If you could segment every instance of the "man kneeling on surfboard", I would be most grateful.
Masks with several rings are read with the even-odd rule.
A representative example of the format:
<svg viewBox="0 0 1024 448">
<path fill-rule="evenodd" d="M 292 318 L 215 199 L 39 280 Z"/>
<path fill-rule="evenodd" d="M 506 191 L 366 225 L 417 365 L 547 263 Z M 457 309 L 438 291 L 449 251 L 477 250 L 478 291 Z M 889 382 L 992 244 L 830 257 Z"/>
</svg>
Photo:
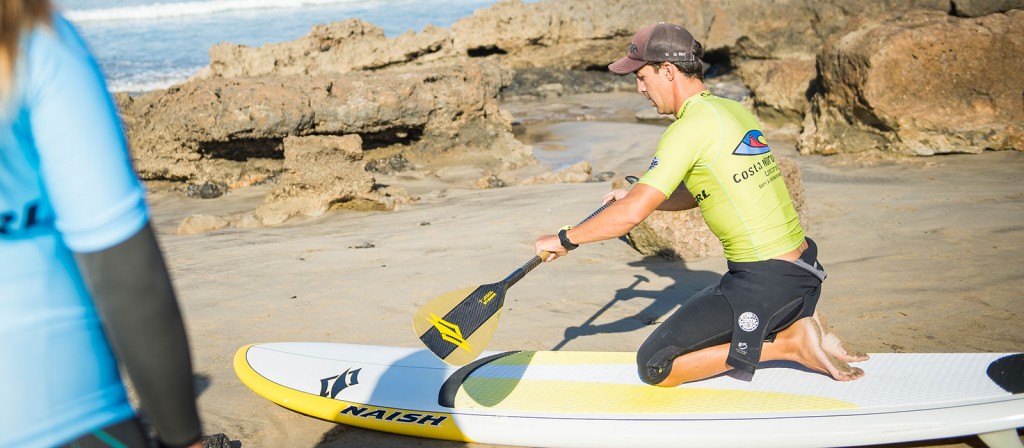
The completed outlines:
<svg viewBox="0 0 1024 448">
<path fill-rule="evenodd" d="M 712 95 L 703 84 L 701 44 L 683 27 L 661 23 L 638 30 L 625 57 L 608 66 L 614 74 L 635 74 L 638 92 L 646 96 L 660 114 L 673 114 L 677 119 L 663 135 L 648 170 L 631 190 L 615 190 L 604 196 L 604 201 L 615 200 L 606 210 L 579 226 L 537 238 L 536 252 L 550 252 L 549 262 L 582 244 L 623 236 L 655 210 L 677 211 L 699 207 L 709 227 L 722 242 L 729 269 L 719 282 L 694 295 L 652 333 L 638 351 L 638 373 L 647 384 L 672 386 L 713 376 L 734 368 L 753 373 L 761 360 L 790 360 L 844 382 L 862 377 L 864 372 L 848 363 L 867 360 L 866 354 L 849 351 L 815 311 L 825 271 L 817 261 L 817 246 L 805 233 L 772 153 L 756 119 L 740 103 Z"/>
</svg>

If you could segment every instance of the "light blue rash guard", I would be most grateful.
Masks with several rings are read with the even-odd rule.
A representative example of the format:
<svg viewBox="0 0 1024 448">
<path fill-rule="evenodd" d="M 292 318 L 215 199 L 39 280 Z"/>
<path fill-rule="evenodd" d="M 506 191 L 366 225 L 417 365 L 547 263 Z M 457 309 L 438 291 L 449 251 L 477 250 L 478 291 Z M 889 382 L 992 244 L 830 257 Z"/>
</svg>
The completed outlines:
<svg viewBox="0 0 1024 448">
<path fill-rule="evenodd" d="M 87 253 L 111 248 L 139 232 L 149 220 L 143 188 L 132 168 L 120 120 L 99 68 L 79 35 L 65 19 L 55 13 L 52 26 L 42 26 L 23 34 L 12 95 L 0 110 L 0 447 L 49 447 L 65 443 L 95 429 L 133 416 L 114 358 L 91 299 L 73 257 L 73 252 Z"/>
</svg>

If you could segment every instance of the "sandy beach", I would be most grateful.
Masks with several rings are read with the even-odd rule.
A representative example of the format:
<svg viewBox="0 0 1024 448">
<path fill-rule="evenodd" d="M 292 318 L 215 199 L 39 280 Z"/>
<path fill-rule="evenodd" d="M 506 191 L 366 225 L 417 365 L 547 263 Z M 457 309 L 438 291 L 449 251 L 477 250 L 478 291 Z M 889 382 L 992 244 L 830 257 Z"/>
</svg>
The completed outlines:
<svg viewBox="0 0 1024 448">
<path fill-rule="evenodd" d="M 431 175 L 404 173 L 377 181 L 400 186 L 419 199 L 392 212 L 338 212 L 277 227 L 249 229 L 229 228 L 201 235 L 177 236 L 177 224 L 190 214 L 222 214 L 254 209 L 270 186 L 242 188 L 217 199 L 199 200 L 162 192 L 151 197 L 154 218 L 184 313 L 200 385 L 199 405 L 207 434 L 224 433 L 240 447 L 439 447 L 476 446 L 391 435 L 324 422 L 286 410 L 254 394 L 236 378 L 230 361 L 238 347 L 257 342 L 297 341 L 340 342 L 419 347 L 409 321 L 421 304 L 451 290 L 497 281 L 533 256 L 533 239 L 588 216 L 611 186 L 609 182 L 523 186 L 478 190 L 470 185 L 481 174 L 462 166 Z M 800 156 L 795 152 L 792 132 L 773 132 L 768 139 L 776 154 L 799 162 L 807 201 L 809 235 L 819 243 L 821 260 L 829 274 L 820 305 L 839 334 L 867 352 L 1015 352 L 1024 350 L 1021 303 L 1024 254 L 1024 154 L 1013 151 L 890 160 L 868 156 Z M 489 350 L 584 350 L 633 351 L 680 300 L 716 281 L 726 266 L 723 258 L 674 261 L 640 255 L 620 239 L 587 245 L 558 261 L 541 266 L 509 291 L 499 327 Z M 531 108 L 550 111 L 552 117 L 575 108 L 561 120 L 528 125 L 528 137 L 544 164 L 526 169 L 523 175 L 553 169 L 569 160 L 590 160 L 594 172 L 615 171 L 617 177 L 642 173 L 666 124 L 634 122 L 633 111 L 645 105 L 637 96 L 596 94 L 512 108 L 513 116 Z M 622 118 L 616 121 L 580 120 L 582 107 L 616 109 L 596 115 Z M 981 446 L 971 437 L 904 446 Z M 613 301 L 591 326 L 577 328 Z"/>
</svg>

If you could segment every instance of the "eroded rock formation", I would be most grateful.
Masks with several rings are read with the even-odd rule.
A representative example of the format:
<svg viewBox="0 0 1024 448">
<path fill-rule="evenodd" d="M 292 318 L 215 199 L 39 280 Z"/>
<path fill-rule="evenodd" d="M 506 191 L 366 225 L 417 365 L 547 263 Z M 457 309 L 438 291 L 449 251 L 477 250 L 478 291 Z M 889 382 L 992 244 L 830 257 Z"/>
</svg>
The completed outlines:
<svg viewBox="0 0 1024 448">
<path fill-rule="evenodd" d="M 387 74 L 356 72 L 336 76 L 286 75 L 230 79 L 216 78 L 195 80 L 173 88 L 137 97 L 118 96 L 139 172 L 144 180 L 163 180 L 198 184 L 211 183 L 234 187 L 254 183 L 275 176 L 284 169 L 286 137 L 359 135 L 368 159 L 376 152 L 389 155 L 399 148 L 412 163 L 426 163 L 441 155 L 453 161 L 466 156 L 481 165 L 495 169 L 519 166 L 532 162 L 522 145 L 512 137 L 510 118 L 498 109 L 497 94 L 507 74 L 500 66 L 482 60 L 432 69 L 411 69 L 391 71 Z"/>
<path fill-rule="evenodd" d="M 1024 9 L 976 18 L 960 18 L 937 12 L 925 11 L 889 15 L 878 21 L 867 22 L 849 33 L 830 40 L 817 59 L 823 89 L 812 102 L 799 143 L 800 152 L 826 154 L 880 149 L 903 154 L 976 153 L 989 149 L 1024 149 L 1024 46 Z"/>
</svg>

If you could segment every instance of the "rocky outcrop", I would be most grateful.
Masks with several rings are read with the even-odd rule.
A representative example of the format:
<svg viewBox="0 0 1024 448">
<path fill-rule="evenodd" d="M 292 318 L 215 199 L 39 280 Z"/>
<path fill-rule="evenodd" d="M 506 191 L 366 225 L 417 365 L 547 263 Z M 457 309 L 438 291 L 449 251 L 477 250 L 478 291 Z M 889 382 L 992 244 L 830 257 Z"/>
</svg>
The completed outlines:
<svg viewBox="0 0 1024 448">
<path fill-rule="evenodd" d="M 801 123 L 817 74 L 814 68 L 815 57 L 829 37 L 842 34 L 847 27 L 865 17 L 872 17 L 890 11 L 907 11 L 919 9 L 938 11 L 949 11 L 949 2 L 938 0 L 902 0 L 879 2 L 826 1 L 822 2 L 792 0 L 775 2 L 765 2 L 754 0 L 722 2 L 706 8 L 696 17 L 703 33 L 705 48 L 712 62 L 726 59 L 728 64 L 736 67 L 746 86 L 752 91 L 754 104 L 759 117 L 772 126 L 797 125 Z"/>
<path fill-rule="evenodd" d="M 314 75 L 344 73 L 357 70 L 375 70 L 399 65 L 426 64 L 442 60 L 477 58 L 496 59 L 508 68 L 555 67 L 563 70 L 601 68 L 621 56 L 635 30 L 655 18 L 680 19 L 677 7 L 668 3 L 652 2 L 642 5 L 618 1 L 595 2 L 582 0 L 523 3 L 518 0 L 505 0 L 457 21 L 450 29 L 428 27 L 419 33 L 409 32 L 393 38 L 385 37 L 383 30 L 371 24 L 355 19 L 316 27 L 306 36 L 294 41 L 254 48 L 233 44 L 221 44 L 210 49 L 211 63 L 205 77 L 240 77 L 300 74 Z"/>
<path fill-rule="evenodd" d="M 1024 8 L 1024 0 L 893 0 L 869 2 L 788 0 L 769 2 L 754 0 L 734 0 L 726 2 L 700 2 L 678 7 L 686 11 L 683 22 L 704 45 L 707 53 L 706 61 L 713 64 L 727 63 L 737 68 L 747 87 L 752 91 L 755 107 L 760 117 L 773 125 L 799 124 L 805 115 L 807 102 L 816 86 L 817 73 L 811 63 L 829 40 L 838 39 L 865 23 L 876 22 L 881 18 L 916 11 L 929 11 L 936 15 L 954 15 L 964 17 L 977 17 Z M 906 27 L 917 26 L 907 22 Z"/>
<path fill-rule="evenodd" d="M 937 12 L 921 11 L 886 16 L 883 20 L 866 23 L 849 33 L 830 40 L 818 58 L 822 91 L 813 99 L 799 143 L 801 153 L 856 152 L 873 149 L 905 154 L 976 153 L 989 149 L 1024 149 L 1024 57 L 1024 10 L 1015 10 L 1008 13 L 965 19 Z"/>
<path fill-rule="evenodd" d="M 376 185 L 373 176 L 366 171 L 363 156 L 362 140 L 357 134 L 341 136 L 322 136 L 288 137 L 284 138 L 284 172 L 274 189 L 254 212 L 255 216 L 263 225 L 276 225 L 294 217 L 318 217 L 332 209 L 379 210 L 392 210 L 395 204 L 408 201 L 408 197 L 401 191 L 390 192 Z"/>
<path fill-rule="evenodd" d="M 481 61 L 448 66 L 443 70 L 408 69 L 391 73 L 385 78 L 360 71 L 338 76 L 293 75 L 227 79 L 215 78 L 195 81 L 139 97 L 119 96 L 139 176 L 146 180 L 167 180 L 197 184 L 211 182 L 234 187 L 272 177 L 282 170 L 285 157 L 284 138 L 291 136 L 326 135 L 330 136 L 359 135 L 367 152 L 393 153 L 400 149 L 411 163 L 428 161 L 441 153 L 447 158 L 471 157 L 484 168 L 498 168 L 531 162 L 522 145 L 512 137 L 510 118 L 498 109 L 497 93 L 507 75 L 499 66 Z M 477 143 L 487 140 L 486 149 Z"/>
<path fill-rule="evenodd" d="M 535 163 L 527 148 L 515 139 L 511 131 L 511 117 L 498 108 L 498 92 L 508 78 L 507 70 L 487 61 L 466 61 L 437 68 L 397 68 L 384 75 L 360 71 L 331 75 L 272 75 L 257 77 L 197 79 L 173 88 L 137 97 L 118 96 L 138 173 L 146 181 L 168 181 L 195 191 L 199 197 L 212 197 L 242 186 L 276 181 L 277 187 L 255 214 L 228 218 L 232 226 L 274 225 L 294 216 L 316 216 L 331 208 L 389 209 L 407 199 L 400 189 L 381 190 L 371 172 L 388 173 L 417 166 L 429 171 L 434 163 L 469 165 L 482 172 L 516 168 Z M 198 229 L 215 220 L 193 219 Z"/>
<path fill-rule="evenodd" d="M 627 240 L 636 250 L 645 255 L 660 255 L 668 259 L 692 259 L 723 255 L 724 250 L 720 241 L 707 226 L 699 209 L 694 209 L 676 212 L 656 211 L 627 234 Z M 799 168 L 795 161 L 783 158 L 776 158 L 777 162 L 794 205 L 805 229 L 808 222 L 804 205 L 804 190 Z M 612 183 L 614 188 L 623 188 L 625 181 L 618 180 Z"/>
<path fill-rule="evenodd" d="M 928 10 L 946 12 L 950 10 L 949 0 L 892 0 L 867 2 L 786 0 L 770 2 L 755 0 L 734 0 L 727 2 L 702 2 L 695 19 L 695 29 L 704 31 L 696 35 L 699 41 L 703 33 L 706 50 L 713 52 L 726 52 L 736 59 L 812 59 L 827 38 L 843 32 L 852 23 L 864 17 L 871 17 L 890 12 L 902 12 L 914 10 Z"/>
<path fill-rule="evenodd" d="M 427 62 L 454 55 L 451 30 L 429 26 L 419 33 L 409 32 L 394 38 L 387 38 L 382 29 L 372 24 L 356 19 L 316 26 L 305 37 L 289 42 L 269 44 L 256 48 L 230 43 L 221 43 L 209 49 L 211 62 L 206 77 L 234 78 L 273 75 L 308 75 L 339 74 L 362 70 L 373 70 L 415 62 Z"/>
<path fill-rule="evenodd" d="M 526 3 L 516 0 L 503 0 L 455 22 L 450 30 L 429 26 L 420 33 L 409 32 L 389 39 L 379 27 L 355 19 L 316 27 L 305 37 L 295 41 L 254 48 L 231 44 L 221 44 L 211 49 L 210 76 L 225 77 L 290 74 L 344 73 L 355 70 L 370 70 L 411 63 L 423 63 L 452 58 L 495 58 L 509 68 L 550 67 L 573 70 L 602 69 L 610 62 L 622 56 L 637 28 L 660 21 L 673 22 L 686 26 L 703 44 L 713 59 L 732 58 L 740 61 L 755 59 L 812 59 L 826 40 L 862 18 L 915 10 L 928 10 L 974 17 L 1021 7 L 1022 0 L 891 0 L 870 2 L 786 0 L 771 2 L 756 0 L 639 3 L 616 0 L 554 0 Z"/>
<path fill-rule="evenodd" d="M 814 81 L 817 75 L 814 59 L 767 59 L 748 61 L 739 66 L 738 73 L 746 85 L 755 87 L 753 101 L 755 111 L 764 125 L 779 127 L 792 123 L 800 123 L 814 91 Z"/>
<path fill-rule="evenodd" d="M 1024 0 L 952 0 L 950 10 L 951 14 L 962 17 L 979 17 L 995 13 L 1000 13 L 1007 12 L 1014 9 L 1024 9 Z"/>
<path fill-rule="evenodd" d="M 511 68 L 544 67 L 581 70 L 594 69 L 604 70 L 608 63 L 621 57 L 625 52 L 636 29 L 655 21 L 672 21 L 684 18 L 678 5 L 668 2 L 640 2 L 569 0 L 523 3 L 518 0 L 507 0 L 496 3 L 489 8 L 478 10 L 472 16 L 460 19 L 452 25 L 453 41 L 456 51 L 471 56 L 492 56 Z"/>
</svg>

